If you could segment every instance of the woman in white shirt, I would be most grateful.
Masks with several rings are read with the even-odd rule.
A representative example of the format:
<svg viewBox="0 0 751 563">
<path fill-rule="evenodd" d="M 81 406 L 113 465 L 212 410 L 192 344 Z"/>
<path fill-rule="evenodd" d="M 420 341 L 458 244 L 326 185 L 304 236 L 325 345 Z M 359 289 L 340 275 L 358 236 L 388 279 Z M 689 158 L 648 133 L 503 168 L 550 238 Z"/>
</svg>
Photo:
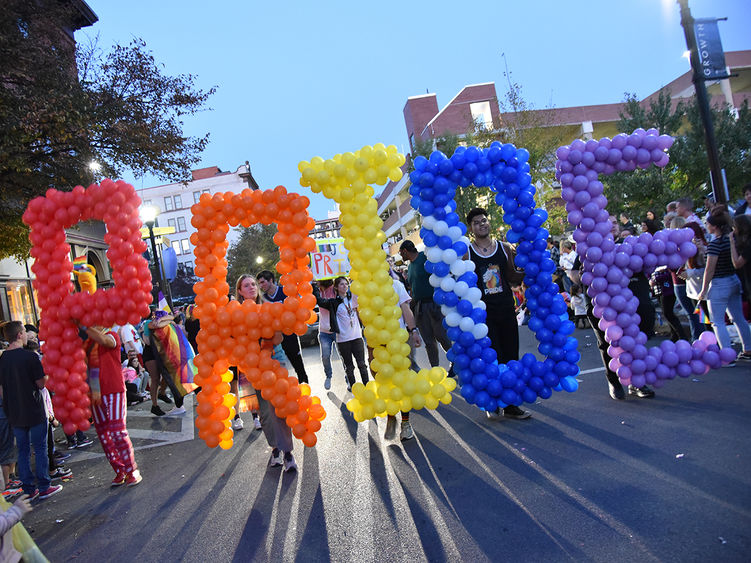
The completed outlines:
<svg viewBox="0 0 751 563">
<path fill-rule="evenodd" d="M 349 292 L 349 281 L 344 277 L 338 277 L 335 281 L 334 285 L 339 303 L 336 312 L 338 331 L 336 335 L 337 347 L 343 362 L 348 383 L 348 390 L 351 391 L 351 386 L 355 383 L 353 358 L 356 363 L 364 384 L 368 382 L 368 368 L 365 359 L 365 353 L 364 342 L 357 309 L 357 298 Z"/>
</svg>

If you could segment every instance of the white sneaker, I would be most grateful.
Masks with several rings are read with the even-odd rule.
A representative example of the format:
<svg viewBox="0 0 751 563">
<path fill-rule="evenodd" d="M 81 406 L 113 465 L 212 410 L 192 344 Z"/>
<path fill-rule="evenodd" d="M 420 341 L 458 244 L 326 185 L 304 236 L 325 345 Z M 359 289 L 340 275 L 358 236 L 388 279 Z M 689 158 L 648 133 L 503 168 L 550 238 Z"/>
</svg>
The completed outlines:
<svg viewBox="0 0 751 563">
<path fill-rule="evenodd" d="M 414 438 L 414 433 L 413 429 L 409 420 L 405 421 L 403 420 L 401 424 L 401 429 L 400 438 L 402 441 L 407 440 Z"/>
<path fill-rule="evenodd" d="M 256 430 L 262 430 L 262 425 L 260 419 L 257 417 L 253 419 L 254 423 L 254 426 Z"/>
<path fill-rule="evenodd" d="M 297 465 L 295 460 L 294 457 L 290 451 L 289 453 L 289 457 L 285 457 L 284 462 L 284 472 L 293 471 L 293 470 L 297 471 Z"/>
<path fill-rule="evenodd" d="M 278 451 L 277 455 L 275 456 L 273 452 L 273 450 L 271 456 L 269 463 L 269 466 L 272 467 L 282 466 L 284 464 L 283 455 L 281 451 Z"/>
<path fill-rule="evenodd" d="M 386 428 L 384 436 L 385 439 L 388 440 L 394 439 L 396 434 L 396 417 L 388 414 Z"/>
<path fill-rule="evenodd" d="M 183 407 L 174 407 L 174 408 L 167 412 L 166 415 L 170 416 L 181 415 L 186 414 L 186 409 Z"/>
<path fill-rule="evenodd" d="M 231 426 L 234 431 L 238 431 L 243 429 L 244 428 L 244 424 L 241 418 L 237 417 L 232 420 Z"/>
</svg>

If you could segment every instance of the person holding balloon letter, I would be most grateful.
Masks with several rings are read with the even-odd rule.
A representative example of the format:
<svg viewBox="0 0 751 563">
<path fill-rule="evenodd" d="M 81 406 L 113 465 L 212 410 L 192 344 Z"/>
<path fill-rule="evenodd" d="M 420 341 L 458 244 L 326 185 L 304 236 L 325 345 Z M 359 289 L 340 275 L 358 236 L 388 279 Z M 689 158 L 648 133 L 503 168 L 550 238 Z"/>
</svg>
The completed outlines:
<svg viewBox="0 0 751 563">
<path fill-rule="evenodd" d="M 520 283 L 525 275 L 516 269 L 514 262 L 514 250 L 510 244 L 497 241 L 490 236 L 490 223 L 485 209 L 475 207 L 468 214 L 466 219 L 468 230 L 473 236 L 473 240 L 469 248 L 468 257 L 475 265 L 475 272 L 477 276 L 477 285 L 482 292 L 482 300 L 486 307 L 488 332 L 492 347 L 496 352 L 500 364 L 519 359 L 519 337 L 514 298 L 510 283 Z M 514 405 L 503 406 L 503 417 L 521 419 L 529 418 L 531 414 Z M 486 411 L 489 418 L 494 416 L 490 411 Z"/>
</svg>

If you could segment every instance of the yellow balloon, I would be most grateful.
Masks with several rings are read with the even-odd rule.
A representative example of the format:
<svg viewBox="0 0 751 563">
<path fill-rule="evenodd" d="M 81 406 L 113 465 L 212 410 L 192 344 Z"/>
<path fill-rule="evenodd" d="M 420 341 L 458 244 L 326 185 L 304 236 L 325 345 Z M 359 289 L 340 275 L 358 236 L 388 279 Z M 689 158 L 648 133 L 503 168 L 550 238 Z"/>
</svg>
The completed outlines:
<svg viewBox="0 0 751 563">
<path fill-rule="evenodd" d="M 232 448 L 233 444 L 233 440 L 231 439 L 229 440 L 222 440 L 219 445 L 221 449 L 226 450 L 228 450 Z"/>
</svg>

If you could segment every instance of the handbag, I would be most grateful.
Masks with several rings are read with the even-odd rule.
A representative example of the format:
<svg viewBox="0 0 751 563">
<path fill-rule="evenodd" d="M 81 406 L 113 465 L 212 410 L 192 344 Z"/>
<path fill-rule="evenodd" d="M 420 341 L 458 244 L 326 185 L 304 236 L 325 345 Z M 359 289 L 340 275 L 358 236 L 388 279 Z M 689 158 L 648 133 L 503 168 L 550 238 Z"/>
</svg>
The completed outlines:
<svg viewBox="0 0 751 563">
<path fill-rule="evenodd" d="M 705 268 L 698 268 L 694 269 L 685 269 L 686 277 L 686 293 L 689 298 L 696 300 L 700 294 L 702 289 Z"/>
</svg>

